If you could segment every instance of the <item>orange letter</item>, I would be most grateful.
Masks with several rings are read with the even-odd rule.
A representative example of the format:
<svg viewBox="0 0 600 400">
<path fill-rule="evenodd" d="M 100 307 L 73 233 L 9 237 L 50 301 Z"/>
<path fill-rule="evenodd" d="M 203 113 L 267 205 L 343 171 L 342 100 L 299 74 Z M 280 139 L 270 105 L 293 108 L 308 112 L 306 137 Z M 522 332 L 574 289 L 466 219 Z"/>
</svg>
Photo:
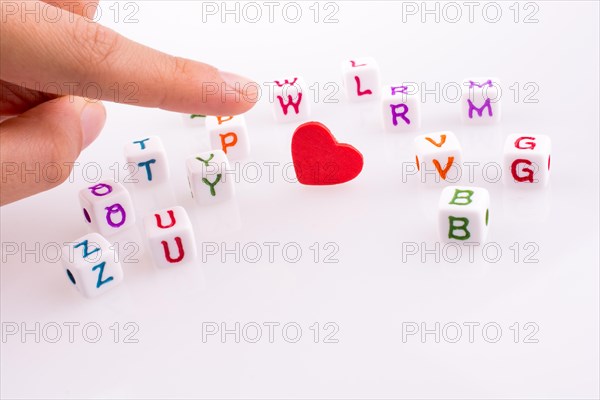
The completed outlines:
<svg viewBox="0 0 600 400">
<path fill-rule="evenodd" d="M 218 116 L 216 117 L 219 125 L 220 125 L 224 122 L 229 121 L 234 118 L 232 117 L 234 116 Z"/>
<path fill-rule="evenodd" d="M 445 180 L 447 174 L 453 163 L 454 159 L 454 157 L 448 157 L 448 160 L 445 168 L 443 170 L 438 160 L 434 159 L 433 163 L 437 170 L 441 178 Z"/>
<path fill-rule="evenodd" d="M 234 132 L 230 132 L 226 134 L 220 134 L 221 142 L 222 146 L 222 150 L 227 154 L 227 148 L 235 146 L 237 142 L 237 136 Z M 225 140 L 228 138 L 232 138 L 232 140 L 228 142 Z"/>
<path fill-rule="evenodd" d="M 441 134 L 443 135 L 440 135 L 440 139 L 441 139 L 439 144 L 432 139 L 428 137 L 424 138 L 428 141 L 434 145 L 438 147 L 440 147 L 445 143 L 446 139 L 446 135 L 445 134 Z"/>
</svg>

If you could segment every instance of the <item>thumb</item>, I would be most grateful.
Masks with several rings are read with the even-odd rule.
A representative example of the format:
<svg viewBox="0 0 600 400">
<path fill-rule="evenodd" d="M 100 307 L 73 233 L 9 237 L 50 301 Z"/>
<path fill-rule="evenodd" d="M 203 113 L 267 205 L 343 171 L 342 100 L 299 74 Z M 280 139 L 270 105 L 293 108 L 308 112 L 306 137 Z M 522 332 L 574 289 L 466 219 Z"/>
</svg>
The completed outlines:
<svg viewBox="0 0 600 400">
<path fill-rule="evenodd" d="M 4 205 L 49 189 L 59 185 L 67 179 L 72 169 L 72 164 L 79 155 L 82 149 L 86 147 L 97 137 L 104 125 L 106 114 L 104 107 L 100 102 L 92 102 L 80 97 L 64 96 L 39 105 L 16 117 L 6 120 L 0 124 L 0 154 L 1 178 L 0 205 Z"/>
</svg>

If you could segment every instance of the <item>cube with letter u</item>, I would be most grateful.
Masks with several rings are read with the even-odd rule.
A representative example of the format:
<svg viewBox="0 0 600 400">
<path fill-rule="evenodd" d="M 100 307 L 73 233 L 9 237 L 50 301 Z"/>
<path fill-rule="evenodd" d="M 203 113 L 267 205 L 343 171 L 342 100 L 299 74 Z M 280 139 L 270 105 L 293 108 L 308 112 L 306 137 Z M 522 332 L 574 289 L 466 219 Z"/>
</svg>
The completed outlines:
<svg viewBox="0 0 600 400">
<path fill-rule="evenodd" d="M 477 187 L 447 186 L 442 192 L 439 203 L 439 228 L 442 241 L 475 242 L 481 243 L 485 242 L 488 233 L 489 219 L 490 197 L 488 191 L 482 188 Z"/>
<path fill-rule="evenodd" d="M 167 267 L 192 262 L 196 257 L 197 251 L 193 229 L 191 222 L 184 208 L 179 206 L 156 211 L 152 213 L 144 218 L 144 229 L 153 258 L 157 266 L 162 267 Z"/>
</svg>

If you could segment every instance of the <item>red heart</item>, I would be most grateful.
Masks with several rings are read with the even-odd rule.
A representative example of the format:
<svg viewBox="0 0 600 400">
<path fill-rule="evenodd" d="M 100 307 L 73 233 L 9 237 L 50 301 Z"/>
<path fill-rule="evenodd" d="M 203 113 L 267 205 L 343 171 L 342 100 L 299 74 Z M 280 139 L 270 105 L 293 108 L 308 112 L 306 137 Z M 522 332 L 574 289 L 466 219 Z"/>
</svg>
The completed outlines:
<svg viewBox="0 0 600 400">
<path fill-rule="evenodd" d="M 308 122 L 301 125 L 295 130 L 292 140 L 292 157 L 297 178 L 300 183 L 307 185 L 330 185 L 343 183 L 351 180 L 360 174 L 364 163 L 362 154 L 350 144 L 340 144 L 325 125 L 318 122 Z"/>
</svg>

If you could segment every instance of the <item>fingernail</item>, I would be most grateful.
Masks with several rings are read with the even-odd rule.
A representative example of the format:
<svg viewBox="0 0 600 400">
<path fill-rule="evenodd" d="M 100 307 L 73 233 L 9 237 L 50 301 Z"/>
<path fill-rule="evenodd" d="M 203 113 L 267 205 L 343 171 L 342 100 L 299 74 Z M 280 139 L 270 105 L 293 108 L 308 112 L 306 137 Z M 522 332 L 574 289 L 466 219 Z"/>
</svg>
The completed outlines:
<svg viewBox="0 0 600 400">
<path fill-rule="evenodd" d="M 90 145 L 99 135 L 105 123 L 106 117 L 106 111 L 101 101 L 90 102 L 92 101 L 87 101 L 80 115 L 83 136 L 82 141 L 82 149 L 84 149 Z"/>
<path fill-rule="evenodd" d="M 232 73 L 223 71 L 219 71 L 221 77 L 229 89 L 232 89 L 241 94 L 246 101 L 254 102 L 258 100 L 257 98 L 259 91 L 258 83 L 248 78 Z"/>
</svg>

